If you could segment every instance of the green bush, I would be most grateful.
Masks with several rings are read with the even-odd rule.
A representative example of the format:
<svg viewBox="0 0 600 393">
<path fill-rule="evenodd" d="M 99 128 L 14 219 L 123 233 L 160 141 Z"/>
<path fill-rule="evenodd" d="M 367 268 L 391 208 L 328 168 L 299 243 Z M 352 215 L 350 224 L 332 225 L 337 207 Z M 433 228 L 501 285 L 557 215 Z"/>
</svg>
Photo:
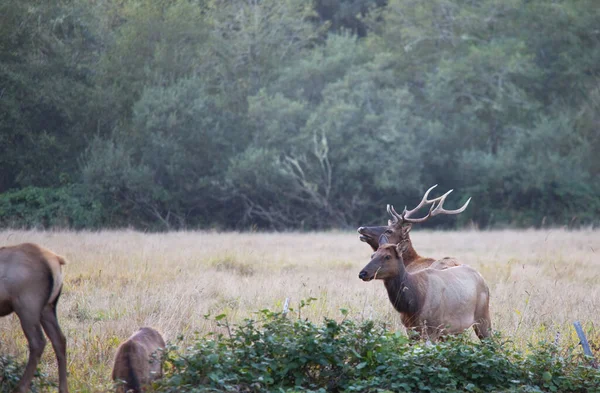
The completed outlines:
<svg viewBox="0 0 600 393">
<path fill-rule="evenodd" d="M 581 353 L 580 348 L 570 348 L 562 349 L 550 343 L 543 342 L 536 347 L 530 347 L 531 354 L 523 361 L 522 367 L 528 371 L 530 376 L 530 384 L 541 387 L 542 391 L 555 392 L 579 392 L 583 393 L 600 391 L 600 373 L 598 369 L 589 366 L 591 360 L 585 358 Z"/>
<path fill-rule="evenodd" d="M 73 228 L 77 229 L 84 228 L 96 228 L 102 225 L 103 214 L 102 206 L 92 198 L 88 192 L 77 186 L 65 186 L 58 188 L 50 188 L 28 187 L 18 190 L 10 191 L 0 194 L 0 227 L 27 228 Z"/>
<path fill-rule="evenodd" d="M 542 343 L 531 347 L 526 354 L 511 348 L 511 344 L 497 335 L 483 342 L 472 341 L 466 336 L 450 337 L 446 341 L 434 344 L 412 341 L 402 334 L 388 331 L 385 326 L 372 321 L 356 322 L 346 318 L 346 310 L 341 310 L 344 317 L 341 321 L 326 318 L 321 325 L 299 318 L 291 318 L 263 309 L 256 320 L 247 319 L 237 326 L 229 326 L 225 315 L 216 316 L 217 323 L 226 333 L 214 333 L 197 340 L 194 345 L 181 352 L 174 346 L 167 356 L 168 373 L 157 389 L 162 392 L 364 392 L 513 392 L 585 392 L 600 391 L 600 372 L 589 365 L 589 361 L 575 355 L 574 349 L 562 350 L 553 345 Z"/>
<path fill-rule="evenodd" d="M 2 355 L 0 358 L 0 393 L 11 393 L 15 389 L 24 370 L 24 367 L 16 362 L 10 357 Z"/>
<path fill-rule="evenodd" d="M 25 365 L 16 361 L 14 358 L 4 355 L 0 355 L 0 393 L 12 393 L 17 386 L 24 371 Z M 30 389 L 32 393 L 43 391 L 45 387 L 55 386 L 50 384 L 47 380 L 47 375 L 37 372 L 32 382 Z"/>
</svg>

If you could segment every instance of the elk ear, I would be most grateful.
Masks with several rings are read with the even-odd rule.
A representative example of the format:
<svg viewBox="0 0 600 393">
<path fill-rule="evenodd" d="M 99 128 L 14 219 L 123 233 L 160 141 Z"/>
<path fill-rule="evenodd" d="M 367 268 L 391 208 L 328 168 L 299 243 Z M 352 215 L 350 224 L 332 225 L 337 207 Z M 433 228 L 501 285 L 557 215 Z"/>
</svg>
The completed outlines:
<svg viewBox="0 0 600 393">
<path fill-rule="evenodd" d="M 402 233 L 406 235 L 410 232 L 412 228 L 412 224 L 411 223 L 407 223 L 403 225 L 402 229 Z"/>
</svg>

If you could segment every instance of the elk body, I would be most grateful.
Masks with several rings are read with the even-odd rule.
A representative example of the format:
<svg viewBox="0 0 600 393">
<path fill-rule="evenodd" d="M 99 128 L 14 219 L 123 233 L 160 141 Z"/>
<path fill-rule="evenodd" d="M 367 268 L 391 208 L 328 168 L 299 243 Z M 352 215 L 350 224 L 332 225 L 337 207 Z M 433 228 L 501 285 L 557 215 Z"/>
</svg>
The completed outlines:
<svg viewBox="0 0 600 393">
<path fill-rule="evenodd" d="M 127 340 L 119 346 L 116 354 L 112 376 L 113 380 L 118 383 L 117 392 L 122 393 L 132 391 L 137 393 L 142 392 L 145 386 L 154 380 L 162 377 L 162 363 L 160 351 L 165 348 L 165 343 L 163 338 L 159 332 L 154 329 L 147 327 L 141 328 Z"/>
<path fill-rule="evenodd" d="M 367 243 L 375 252 L 381 244 L 387 243 L 396 244 L 402 244 L 404 249 L 402 257 L 407 270 L 413 272 L 430 267 L 438 269 L 442 269 L 460 265 L 454 258 L 444 258 L 440 260 L 420 256 L 413 247 L 409 234 L 413 223 L 419 223 L 424 222 L 431 217 L 442 214 L 449 215 L 459 214 L 465 210 L 470 202 L 470 198 L 461 208 L 454 210 L 447 210 L 443 208 L 443 204 L 446 198 L 453 190 L 447 192 L 438 198 L 428 199 L 428 194 L 438 185 L 434 185 L 426 191 L 420 203 L 413 209 L 409 211 L 405 208 L 402 214 L 398 214 L 392 205 L 388 205 L 387 210 L 392 218 L 386 226 L 359 227 L 360 240 Z M 413 217 L 415 213 L 426 205 L 431 205 L 428 213 L 425 217 L 419 218 Z"/>
<path fill-rule="evenodd" d="M 371 260 L 359 274 L 359 278 L 366 282 L 375 279 L 383 280 L 389 299 L 396 310 L 400 312 L 403 325 L 408 329 L 415 330 L 420 336 L 436 340 L 440 335 L 460 333 L 472 326 L 480 340 L 489 336 L 491 327 L 489 312 L 489 289 L 483 278 L 477 271 L 466 265 L 455 266 L 441 270 L 430 268 L 423 269 L 413 273 L 407 272 L 402 256 L 404 251 L 400 245 L 382 244 L 373 255 Z"/>
<path fill-rule="evenodd" d="M 67 380 L 66 357 L 66 339 L 60 328 L 56 313 L 56 308 L 61 291 L 63 282 L 62 265 L 66 264 L 65 259 L 49 250 L 35 244 L 27 243 L 13 246 L 0 248 L 0 317 L 16 312 L 29 345 L 29 358 L 23 375 L 20 380 L 16 391 L 22 393 L 28 390 L 46 343 L 43 331 L 51 341 L 57 359 L 59 376 L 59 393 L 68 393 Z"/>
</svg>

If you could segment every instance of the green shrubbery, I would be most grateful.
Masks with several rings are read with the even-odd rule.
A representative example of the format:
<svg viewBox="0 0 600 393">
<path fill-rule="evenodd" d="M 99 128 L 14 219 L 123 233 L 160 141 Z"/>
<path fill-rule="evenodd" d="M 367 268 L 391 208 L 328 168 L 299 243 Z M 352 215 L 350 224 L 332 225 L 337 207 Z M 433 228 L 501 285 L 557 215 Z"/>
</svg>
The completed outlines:
<svg viewBox="0 0 600 393">
<path fill-rule="evenodd" d="M 99 203 L 94 201 L 89 193 L 81 187 L 76 185 L 53 188 L 28 187 L 18 190 L 10 191 L 0 194 L 0 226 L 4 227 L 21 228 L 72 228 L 77 229 L 98 227 L 102 225 L 108 211 L 102 208 Z"/>
<path fill-rule="evenodd" d="M 17 386 L 25 368 L 24 364 L 17 362 L 14 358 L 0 354 L 0 393 L 12 393 Z M 54 386 L 49 383 L 45 374 L 40 374 L 38 370 L 29 390 L 34 393 L 43 391 L 45 387 Z"/>
<path fill-rule="evenodd" d="M 502 392 L 506 393 L 545 392 L 600 392 L 600 371 L 590 365 L 590 360 L 580 355 L 580 348 L 561 348 L 551 343 L 542 342 L 531 346 L 525 351 L 516 350 L 512 343 L 497 335 L 483 342 L 473 341 L 466 335 L 451 338 L 436 344 L 412 341 L 400 332 L 390 332 L 384 325 L 371 321 L 357 322 L 346 318 L 346 310 L 341 310 L 344 317 L 341 321 L 326 318 L 322 324 L 316 324 L 301 318 L 288 317 L 263 309 L 256 319 L 247 319 L 237 326 L 230 326 L 224 314 L 215 318 L 222 333 L 213 333 L 197 339 L 193 345 L 182 351 L 172 345 L 166 355 L 166 376 L 154 386 L 154 391 L 167 393 L 232 392 L 435 392 L 444 393 L 467 392 Z M 10 357 L 0 356 L 0 393 L 13 392 L 25 367 Z M 32 392 L 45 391 L 51 386 L 46 375 L 37 374 L 32 385 Z"/>
<path fill-rule="evenodd" d="M 326 318 L 321 325 L 299 318 L 291 318 L 263 309 L 256 320 L 248 319 L 236 327 L 229 326 L 223 314 L 215 319 L 225 333 L 209 335 L 196 341 L 194 345 L 181 352 L 173 347 L 166 358 L 169 371 L 156 390 L 163 392 L 223 392 L 227 391 L 260 392 L 408 392 L 587 392 L 600 391 L 600 371 L 589 366 L 589 361 L 576 353 L 575 348 L 559 348 L 553 344 L 541 343 L 522 353 L 498 335 L 484 342 L 473 341 L 465 335 L 434 344 L 412 341 L 399 332 L 391 332 L 382 325 L 372 321 L 356 322 L 346 318 L 346 311 L 341 321 Z"/>
<path fill-rule="evenodd" d="M 2 355 L 0 358 L 0 393 L 11 393 L 17 385 L 24 368 L 10 357 Z"/>
</svg>

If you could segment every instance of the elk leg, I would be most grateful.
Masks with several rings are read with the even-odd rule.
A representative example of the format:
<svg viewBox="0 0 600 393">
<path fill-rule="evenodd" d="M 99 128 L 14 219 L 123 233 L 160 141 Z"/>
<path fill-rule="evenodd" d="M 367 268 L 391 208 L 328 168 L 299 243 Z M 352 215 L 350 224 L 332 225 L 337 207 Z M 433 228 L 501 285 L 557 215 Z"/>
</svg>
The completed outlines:
<svg viewBox="0 0 600 393">
<path fill-rule="evenodd" d="M 15 307 L 16 312 L 19 317 L 23 331 L 27 339 L 29 346 L 29 357 L 24 374 L 22 376 L 18 386 L 16 392 L 21 393 L 25 393 L 27 392 L 46 344 L 39 318 L 40 313 L 35 310 L 24 310 L 20 307 Z"/>
<path fill-rule="evenodd" d="M 46 306 L 42 312 L 41 324 L 44 330 L 51 342 L 57 359 L 59 375 L 59 393 L 68 393 L 67 378 L 66 353 L 66 339 L 60 328 L 56 314 L 56 301 L 54 303 Z"/>
</svg>

